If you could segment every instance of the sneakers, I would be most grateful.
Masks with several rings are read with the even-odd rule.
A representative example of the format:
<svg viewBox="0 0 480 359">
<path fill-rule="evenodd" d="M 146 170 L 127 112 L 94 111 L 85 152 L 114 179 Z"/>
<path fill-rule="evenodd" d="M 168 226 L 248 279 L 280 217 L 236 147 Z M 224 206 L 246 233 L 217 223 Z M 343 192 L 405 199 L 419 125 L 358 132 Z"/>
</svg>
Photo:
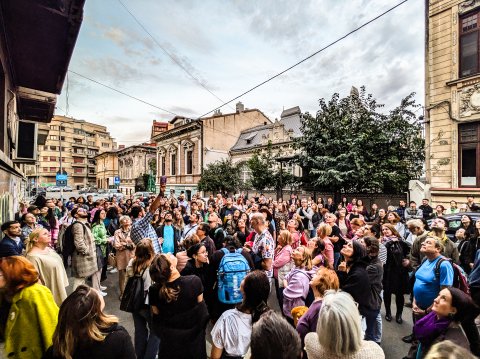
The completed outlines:
<svg viewBox="0 0 480 359">
<path fill-rule="evenodd" d="M 114 268 L 110 265 L 108 265 L 107 268 L 107 270 L 111 270 Z"/>
<path fill-rule="evenodd" d="M 109 273 L 113 274 L 118 272 L 117 268 L 114 268 L 110 270 Z"/>
<path fill-rule="evenodd" d="M 107 296 L 107 293 L 102 291 L 99 291 L 100 295 L 104 296 L 103 297 Z"/>
<path fill-rule="evenodd" d="M 402 338 L 402 341 L 406 343 L 412 343 L 413 341 L 413 335 L 411 334 L 409 335 L 408 335 Z"/>
<path fill-rule="evenodd" d="M 107 289 L 107 287 L 105 286 L 100 285 L 101 292 L 102 291 L 103 291 Z"/>
</svg>

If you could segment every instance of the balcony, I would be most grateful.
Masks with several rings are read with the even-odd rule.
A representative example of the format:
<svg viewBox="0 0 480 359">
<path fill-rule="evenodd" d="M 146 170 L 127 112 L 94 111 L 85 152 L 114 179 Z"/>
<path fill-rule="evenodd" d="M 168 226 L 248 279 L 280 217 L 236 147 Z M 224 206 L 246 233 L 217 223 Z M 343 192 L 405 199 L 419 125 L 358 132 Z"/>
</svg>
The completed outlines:
<svg viewBox="0 0 480 359">
<path fill-rule="evenodd" d="M 87 164 L 78 162 L 76 163 L 74 162 L 70 164 L 72 165 L 70 166 L 75 167 L 80 167 L 84 168 L 87 166 L 85 165 Z"/>
<path fill-rule="evenodd" d="M 86 154 L 84 153 L 78 153 L 72 152 L 72 156 L 74 157 L 78 157 L 85 158 L 86 156 Z"/>
<path fill-rule="evenodd" d="M 72 148 L 73 147 L 85 148 L 87 146 L 83 143 L 81 143 L 73 142 L 72 144 Z"/>
</svg>

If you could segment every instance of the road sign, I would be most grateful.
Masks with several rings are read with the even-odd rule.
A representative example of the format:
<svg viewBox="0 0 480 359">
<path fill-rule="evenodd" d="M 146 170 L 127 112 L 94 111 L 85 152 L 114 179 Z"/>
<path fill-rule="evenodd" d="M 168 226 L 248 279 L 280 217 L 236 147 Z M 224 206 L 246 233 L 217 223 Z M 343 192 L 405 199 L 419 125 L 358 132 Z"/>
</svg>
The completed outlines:
<svg viewBox="0 0 480 359">
<path fill-rule="evenodd" d="M 115 176 L 114 179 L 114 183 L 115 185 L 119 185 L 120 183 L 120 178 L 119 176 Z"/>
<path fill-rule="evenodd" d="M 68 177 L 69 176 L 65 173 L 62 174 L 58 173 L 56 175 L 56 186 L 60 186 L 62 187 L 67 185 Z"/>
</svg>

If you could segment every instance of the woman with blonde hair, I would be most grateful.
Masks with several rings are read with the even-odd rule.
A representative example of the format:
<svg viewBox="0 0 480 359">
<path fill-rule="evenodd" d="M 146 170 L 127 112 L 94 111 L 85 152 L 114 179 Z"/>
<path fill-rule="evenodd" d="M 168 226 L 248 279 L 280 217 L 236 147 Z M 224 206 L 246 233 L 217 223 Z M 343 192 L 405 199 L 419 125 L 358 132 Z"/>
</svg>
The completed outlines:
<svg viewBox="0 0 480 359">
<path fill-rule="evenodd" d="M 322 305 L 323 298 L 328 290 L 339 290 L 339 280 L 337 275 L 334 270 L 323 267 L 319 269 L 310 282 L 311 287 L 315 298 L 308 310 L 299 320 L 296 328 L 303 342 L 306 335 L 310 332 L 316 332 L 319 311 Z"/>
<path fill-rule="evenodd" d="M 126 270 L 129 262 L 134 254 L 135 245 L 134 244 L 130 237 L 131 228 L 132 222 L 129 216 L 123 215 L 119 219 L 120 228 L 114 232 L 114 242 L 113 244 L 116 251 L 116 256 L 115 254 L 117 269 L 119 273 L 119 280 L 120 298 L 122 295 L 125 287 L 126 275 Z"/>
<path fill-rule="evenodd" d="M 293 323 L 293 318 L 291 312 L 292 309 L 298 306 L 307 306 L 312 302 L 308 303 L 309 285 L 311 279 L 316 272 L 317 268 L 312 266 L 312 259 L 310 250 L 305 246 L 300 246 L 293 251 L 291 256 L 295 266 L 285 277 L 284 281 L 283 302 L 283 313 L 290 322 Z"/>
<path fill-rule="evenodd" d="M 128 359 L 135 358 L 135 353 L 130 336 L 126 330 L 118 324 L 118 318 L 104 313 L 105 302 L 98 291 L 85 285 L 80 285 L 73 293 L 69 295 L 60 308 L 57 327 L 53 336 L 53 345 L 45 354 L 44 359 L 67 359 L 78 358 L 101 359 Z"/>
<path fill-rule="evenodd" d="M 293 262 L 291 256 L 293 251 L 291 246 L 292 242 L 292 238 L 290 232 L 286 230 L 281 230 L 278 237 L 277 242 L 277 247 L 275 248 L 273 266 L 273 274 L 275 282 L 276 293 L 280 308 L 283 308 L 283 298 L 284 282 L 285 276 L 289 273 L 293 266 Z"/>
<path fill-rule="evenodd" d="M 47 229 L 41 228 L 36 228 L 29 236 L 26 241 L 26 257 L 33 265 L 38 272 L 42 284 L 49 288 L 57 305 L 60 306 L 67 296 L 66 289 L 69 284 L 67 275 L 63 263 L 63 259 L 49 246 L 51 239 L 51 233 Z"/>
<path fill-rule="evenodd" d="M 353 299 L 348 293 L 342 291 L 329 293 L 324 296 L 322 306 L 319 313 L 316 333 L 308 333 L 305 337 L 305 348 L 309 359 L 338 359 L 342 358 L 355 359 L 383 359 L 385 356 L 381 347 L 372 341 L 365 341 L 362 336 L 361 319 L 356 304 Z"/>
<path fill-rule="evenodd" d="M 326 223 L 322 223 L 318 226 L 317 231 L 317 237 L 322 240 L 325 246 L 323 253 L 328 261 L 328 267 L 332 269 L 333 269 L 334 259 L 334 246 L 329 237 L 332 233 L 332 227 Z"/>
<path fill-rule="evenodd" d="M 143 281 L 144 288 L 143 288 L 146 301 L 144 307 L 139 310 L 132 313 L 135 332 L 134 337 L 135 351 L 137 359 L 147 359 L 156 357 L 158 353 L 160 341 L 153 331 L 151 325 L 151 314 L 148 305 L 147 295 L 152 282 L 149 271 L 149 267 L 155 256 L 152 241 L 147 238 L 138 242 L 135 251 L 135 257 L 130 260 L 126 269 L 127 279 L 134 276 L 141 276 Z"/>
<path fill-rule="evenodd" d="M 207 308 L 203 298 L 203 286 L 200 278 L 194 275 L 181 276 L 177 269 L 177 258 L 171 254 L 160 254 L 155 257 L 149 269 L 151 277 L 154 283 L 149 290 L 149 302 L 153 316 L 152 321 L 153 329 L 155 333 L 165 345 L 160 345 L 159 357 L 164 358 L 189 359 L 194 358 L 207 359 L 206 349 L 205 332 L 209 317 Z"/>
</svg>

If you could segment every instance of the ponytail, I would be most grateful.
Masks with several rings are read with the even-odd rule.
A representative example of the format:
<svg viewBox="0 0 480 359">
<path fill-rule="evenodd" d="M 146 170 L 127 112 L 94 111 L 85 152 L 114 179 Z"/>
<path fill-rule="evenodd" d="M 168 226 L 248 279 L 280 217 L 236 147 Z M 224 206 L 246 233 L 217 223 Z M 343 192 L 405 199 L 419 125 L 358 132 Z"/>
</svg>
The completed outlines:
<svg viewBox="0 0 480 359">
<path fill-rule="evenodd" d="M 170 268 L 171 264 L 165 255 L 160 254 L 154 258 L 150 267 L 150 276 L 159 287 L 159 294 L 160 298 L 164 300 L 168 303 L 178 300 L 179 288 L 168 287 L 167 283 L 170 278 L 172 273 Z"/>
<path fill-rule="evenodd" d="M 264 313 L 268 312 L 270 309 L 267 304 L 263 301 L 252 311 L 252 324 L 256 323 Z"/>
</svg>

